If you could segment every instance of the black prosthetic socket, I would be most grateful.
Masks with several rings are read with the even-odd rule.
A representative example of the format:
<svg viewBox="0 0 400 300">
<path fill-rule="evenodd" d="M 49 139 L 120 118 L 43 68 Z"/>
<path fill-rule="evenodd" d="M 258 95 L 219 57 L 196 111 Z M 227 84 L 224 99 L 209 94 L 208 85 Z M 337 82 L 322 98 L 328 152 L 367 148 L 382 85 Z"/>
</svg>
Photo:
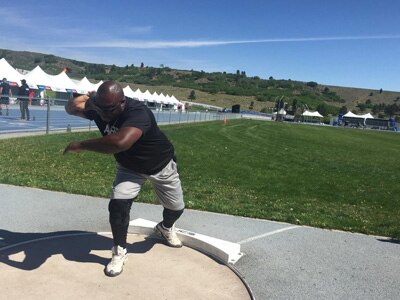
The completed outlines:
<svg viewBox="0 0 400 300">
<path fill-rule="evenodd" d="M 130 218 L 130 210 L 132 205 L 133 199 L 111 199 L 109 203 L 109 220 L 113 236 L 114 245 L 118 245 L 123 248 L 126 248 L 126 244 L 127 234 Z"/>
<path fill-rule="evenodd" d="M 182 214 L 184 210 L 185 209 L 175 211 L 167 208 L 164 208 L 163 213 L 163 223 L 164 227 L 169 228 L 171 228 L 173 225 L 179 218 Z"/>
</svg>

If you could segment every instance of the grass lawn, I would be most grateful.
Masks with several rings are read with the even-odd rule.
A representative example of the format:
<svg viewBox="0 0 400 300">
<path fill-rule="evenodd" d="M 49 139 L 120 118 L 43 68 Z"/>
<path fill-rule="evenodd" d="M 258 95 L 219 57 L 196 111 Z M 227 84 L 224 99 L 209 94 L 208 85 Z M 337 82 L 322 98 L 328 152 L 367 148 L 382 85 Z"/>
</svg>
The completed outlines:
<svg viewBox="0 0 400 300">
<path fill-rule="evenodd" d="M 186 206 L 190 208 L 319 227 L 345 230 L 400 238 L 400 162 L 400 135 L 396 133 L 273 122 L 242 120 L 230 120 L 226 126 L 220 121 L 204 123 L 171 125 L 161 127 L 175 145 L 184 190 Z M 69 141 L 97 137 L 98 132 L 88 132 L 38 136 L 5 140 L 0 141 L 0 153 L 4 154 L 0 162 L 0 182 L 95 196 L 108 197 L 114 174 L 114 161 L 112 156 L 88 152 L 62 156 L 63 149 Z M 146 184 L 137 200 L 141 202 L 157 203 L 150 186 Z"/>
</svg>

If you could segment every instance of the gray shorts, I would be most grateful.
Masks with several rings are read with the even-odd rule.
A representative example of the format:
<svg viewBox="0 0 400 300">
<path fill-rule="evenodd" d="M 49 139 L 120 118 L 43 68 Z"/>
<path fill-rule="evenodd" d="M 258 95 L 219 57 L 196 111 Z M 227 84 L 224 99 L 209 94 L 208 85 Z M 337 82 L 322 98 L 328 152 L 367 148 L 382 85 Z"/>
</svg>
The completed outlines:
<svg viewBox="0 0 400 300">
<path fill-rule="evenodd" d="M 149 175 L 138 173 L 124 167 L 117 163 L 117 170 L 115 180 L 113 184 L 112 194 L 111 199 L 133 199 L 138 195 L 143 184 L 148 180 L 151 182 L 154 190 L 160 203 L 165 207 L 172 210 L 180 210 L 184 209 L 183 193 L 176 163 L 172 159 L 163 170 L 153 175 Z"/>
</svg>

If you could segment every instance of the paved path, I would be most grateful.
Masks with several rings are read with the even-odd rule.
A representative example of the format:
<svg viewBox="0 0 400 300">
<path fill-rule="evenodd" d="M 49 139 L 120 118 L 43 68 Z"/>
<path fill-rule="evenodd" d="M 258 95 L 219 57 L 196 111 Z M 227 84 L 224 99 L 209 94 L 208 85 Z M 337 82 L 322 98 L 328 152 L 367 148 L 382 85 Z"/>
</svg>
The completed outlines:
<svg viewBox="0 0 400 300">
<path fill-rule="evenodd" d="M 288 224 L 191 210 L 187 210 L 177 224 L 180 228 L 241 244 L 242 250 L 245 254 L 234 266 L 247 282 L 258 300 L 274 299 L 399 299 L 400 289 L 400 242 L 378 237 L 305 227 L 295 226 Z M 109 232 L 107 205 L 108 199 L 67 194 L 0 184 L 0 248 L 37 237 L 43 237 L 72 231 L 99 232 Z M 160 219 L 162 210 L 160 206 L 146 204 L 134 203 L 131 218 L 142 218 L 155 221 Z"/>
</svg>

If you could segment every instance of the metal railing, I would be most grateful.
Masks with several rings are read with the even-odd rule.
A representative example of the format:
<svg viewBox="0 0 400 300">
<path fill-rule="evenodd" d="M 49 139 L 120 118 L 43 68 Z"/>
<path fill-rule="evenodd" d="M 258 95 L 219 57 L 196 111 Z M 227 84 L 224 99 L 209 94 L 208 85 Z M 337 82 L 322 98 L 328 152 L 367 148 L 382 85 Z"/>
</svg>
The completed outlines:
<svg viewBox="0 0 400 300">
<path fill-rule="evenodd" d="M 39 98 L 35 97 L 32 101 L 33 105 L 29 105 L 30 117 L 29 121 L 20 119 L 21 114 L 19 104 L 19 100 L 10 101 L 10 113 L 6 116 L 3 114 L 0 118 L 1 125 L 0 128 L 0 134 L 5 133 L 30 132 L 44 132 L 48 135 L 50 132 L 63 131 L 69 132 L 75 130 L 90 130 L 96 125 L 92 121 L 82 118 L 70 115 L 65 112 L 64 106 L 68 101 L 64 99 L 48 98 Z M 204 122 L 220 120 L 220 121 L 241 118 L 241 114 L 226 113 L 210 110 L 202 111 L 180 110 L 161 107 L 150 108 L 153 113 L 158 124 L 178 124 L 185 123 Z M 24 99 L 28 100 L 28 97 L 19 97 Z M 4 111 L 6 105 L 2 105 Z"/>
</svg>

